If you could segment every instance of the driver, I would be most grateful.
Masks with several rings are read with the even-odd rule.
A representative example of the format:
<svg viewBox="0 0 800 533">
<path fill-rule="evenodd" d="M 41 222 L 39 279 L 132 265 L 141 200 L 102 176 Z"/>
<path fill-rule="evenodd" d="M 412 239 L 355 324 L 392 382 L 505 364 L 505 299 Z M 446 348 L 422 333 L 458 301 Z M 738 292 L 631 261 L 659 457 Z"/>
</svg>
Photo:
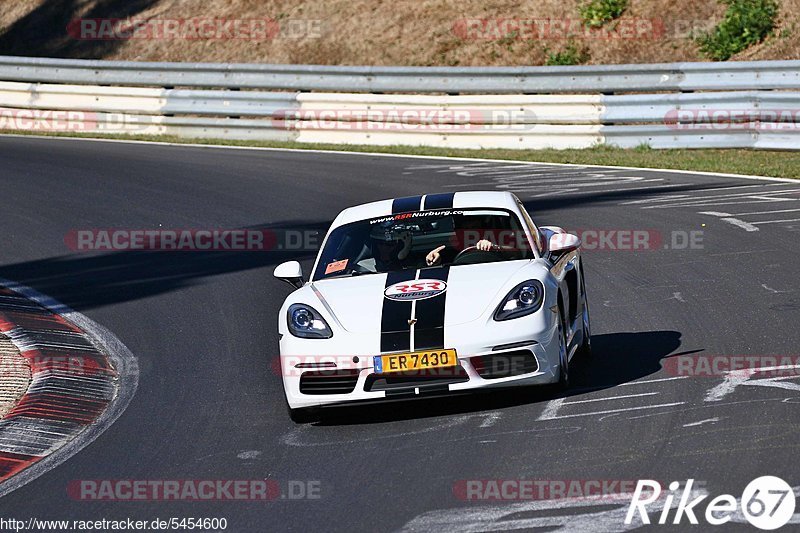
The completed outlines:
<svg viewBox="0 0 800 533">
<path fill-rule="evenodd" d="M 411 250 L 412 242 L 412 235 L 408 228 L 388 222 L 373 227 L 370 232 L 370 240 L 373 257 L 375 261 L 376 270 L 380 272 L 385 272 L 400 269 L 404 267 L 404 262 Z"/>
<path fill-rule="evenodd" d="M 441 264 L 446 258 L 446 262 L 452 262 L 456 255 L 468 247 L 464 241 L 466 231 L 471 230 L 480 230 L 482 225 L 481 218 L 477 216 L 468 216 L 463 219 L 460 230 L 456 232 L 453 242 L 452 249 L 443 244 L 429 252 L 426 257 L 426 264 L 429 266 L 435 266 Z M 486 239 L 481 239 L 474 245 L 477 250 L 484 251 L 490 251 L 497 248 L 492 242 Z"/>
</svg>

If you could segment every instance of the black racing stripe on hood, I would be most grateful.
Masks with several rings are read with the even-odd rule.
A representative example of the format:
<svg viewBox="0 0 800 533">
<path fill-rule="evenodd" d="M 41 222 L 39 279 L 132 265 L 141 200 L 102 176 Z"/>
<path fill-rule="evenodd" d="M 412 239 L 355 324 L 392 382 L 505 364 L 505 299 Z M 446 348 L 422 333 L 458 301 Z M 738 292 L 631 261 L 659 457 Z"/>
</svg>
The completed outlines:
<svg viewBox="0 0 800 533">
<path fill-rule="evenodd" d="M 415 317 L 417 320 L 414 332 L 415 344 L 415 350 L 439 349 L 444 347 L 444 332 L 446 297 L 448 290 L 435 297 L 416 301 Z M 420 278 L 441 280 L 447 282 L 449 271 L 449 266 L 421 270 Z"/>
<path fill-rule="evenodd" d="M 407 197 L 394 199 L 392 205 L 392 214 L 406 213 L 420 210 L 422 196 L 415 196 L 411 197 Z"/>
<path fill-rule="evenodd" d="M 453 206 L 454 197 L 455 193 L 442 193 L 429 195 L 425 197 L 423 209 L 427 210 L 432 209 L 441 209 L 452 208 Z"/>
<path fill-rule="evenodd" d="M 409 319 L 411 318 L 412 302 L 391 300 L 387 298 L 381 292 L 380 296 L 383 300 L 381 323 L 380 352 L 410 351 L 410 328 Z M 414 280 L 416 275 L 415 269 L 387 273 L 385 288 L 400 282 Z"/>
</svg>

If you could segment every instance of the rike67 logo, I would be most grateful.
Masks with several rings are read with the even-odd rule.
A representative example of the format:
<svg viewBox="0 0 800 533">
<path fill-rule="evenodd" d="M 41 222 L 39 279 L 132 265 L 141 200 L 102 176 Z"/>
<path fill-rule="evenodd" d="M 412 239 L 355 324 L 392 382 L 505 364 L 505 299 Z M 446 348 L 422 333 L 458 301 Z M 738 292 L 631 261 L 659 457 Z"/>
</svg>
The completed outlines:
<svg viewBox="0 0 800 533">
<path fill-rule="evenodd" d="M 793 488 L 781 478 L 773 476 L 762 476 L 750 482 L 745 488 L 739 500 L 729 493 L 716 496 L 707 503 L 703 517 L 709 525 L 720 525 L 730 522 L 746 522 L 761 530 L 775 530 L 787 524 L 793 518 L 796 502 L 795 494 Z M 630 525 L 637 514 L 643 524 L 650 524 L 650 512 L 658 516 L 657 523 L 663 525 L 670 523 L 676 525 L 684 523 L 684 519 L 694 525 L 698 525 L 699 506 L 709 495 L 693 492 L 694 479 L 689 479 L 681 489 L 681 485 L 677 480 L 669 484 L 668 491 L 663 491 L 660 483 L 653 480 L 639 480 L 633 494 L 625 519 L 625 524 Z M 671 510 L 676 507 L 674 515 L 670 521 Z"/>
</svg>

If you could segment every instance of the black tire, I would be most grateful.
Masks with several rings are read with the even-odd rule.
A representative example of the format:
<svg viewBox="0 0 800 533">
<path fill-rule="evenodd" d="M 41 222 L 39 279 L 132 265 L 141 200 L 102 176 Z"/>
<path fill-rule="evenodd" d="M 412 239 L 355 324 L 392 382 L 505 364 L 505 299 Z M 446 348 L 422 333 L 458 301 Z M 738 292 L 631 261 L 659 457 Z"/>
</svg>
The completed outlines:
<svg viewBox="0 0 800 533">
<path fill-rule="evenodd" d="M 566 339 L 566 326 L 560 304 L 557 310 L 559 323 L 559 330 L 558 334 L 560 339 L 559 354 L 559 379 L 556 387 L 558 392 L 563 392 L 569 389 L 569 357 Z"/>
<path fill-rule="evenodd" d="M 590 317 L 588 301 L 582 276 L 581 290 L 582 288 L 582 342 L 576 353 L 577 356 L 581 358 L 590 358 L 592 355 L 591 332 Z"/>
</svg>

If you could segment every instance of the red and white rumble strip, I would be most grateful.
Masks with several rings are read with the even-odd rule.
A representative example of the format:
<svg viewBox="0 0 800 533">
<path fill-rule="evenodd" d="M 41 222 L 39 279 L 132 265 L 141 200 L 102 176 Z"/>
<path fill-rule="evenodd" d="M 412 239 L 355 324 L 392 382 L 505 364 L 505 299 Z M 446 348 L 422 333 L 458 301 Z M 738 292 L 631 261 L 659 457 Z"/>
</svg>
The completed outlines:
<svg viewBox="0 0 800 533">
<path fill-rule="evenodd" d="M 91 441 L 120 414 L 131 398 L 136 385 L 138 370 L 133 357 L 118 358 L 120 346 L 130 354 L 114 337 L 85 317 L 62 306 L 50 305 L 47 298 L 27 288 L 15 286 L 13 290 L 0 281 L 0 331 L 10 339 L 31 366 L 31 383 L 17 404 L 0 421 L 0 495 L 5 494 L 57 465 Z M 127 373 L 121 405 L 113 405 L 120 403 L 120 369 Z M 118 346 L 111 350 L 106 349 L 104 337 L 113 339 Z M 75 317 L 85 324 L 76 325 Z M 97 331 L 87 331 L 85 325 Z"/>
</svg>

